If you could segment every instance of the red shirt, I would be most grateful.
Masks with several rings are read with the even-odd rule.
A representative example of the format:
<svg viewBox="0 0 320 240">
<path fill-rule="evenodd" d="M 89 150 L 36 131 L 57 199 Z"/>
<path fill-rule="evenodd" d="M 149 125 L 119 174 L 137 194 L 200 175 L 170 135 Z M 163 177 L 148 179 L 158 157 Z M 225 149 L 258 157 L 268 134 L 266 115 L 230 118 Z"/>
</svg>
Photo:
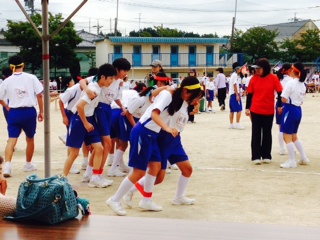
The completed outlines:
<svg viewBox="0 0 320 240">
<path fill-rule="evenodd" d="M 281 92 L 282 90 L 282 86 L 279 80 L 276 75 L 272 74 L 269 74 L 268 76 L 262 77 L 258 75 L 254 75 L 251 80 L 248 87 L 247 92 L 253 94 L 251 106 L 250 111 L 251 111 L 258 114 L 266 115 L 270 115 L 274 114 L 275 110 L 275 92 Z"/>
</svg>

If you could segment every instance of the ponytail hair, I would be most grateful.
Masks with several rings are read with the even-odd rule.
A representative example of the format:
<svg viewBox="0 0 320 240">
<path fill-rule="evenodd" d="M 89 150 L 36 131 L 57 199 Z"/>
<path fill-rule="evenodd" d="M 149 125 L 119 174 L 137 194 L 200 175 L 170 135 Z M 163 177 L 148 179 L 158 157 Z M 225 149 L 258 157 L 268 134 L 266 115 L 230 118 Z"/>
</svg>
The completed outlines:
<svg viewBox="0 0 320 240">
<path fill-rule="evenodd" d="M 278 70 L 276 74 L 280 81 L 283 80 L 285 74 L 289 75 L 288 74 L 288 70 L 291 68 L 291 64 L 287 63 L 284 63 L 282 67 Z"/>
<path fill-rule="evenodd" d="M 292 65 L 292 71 L 297 75 L 298 75 L 300 83 L 301 82 L 305 82 L 307 76 L 307 72 L 304 67 L 304 66 L 301 62 L 297 62 Z"/>
<path fill-rule="evenodd" d="M 168 111 L 171 116 L 180 109 L 184 101 L 181 96 L 184 88 L 187 88 L 187 93 L 192 93 L 188 101 L 188 105 L 189 103 L 190 105 L 195 98 L 204 96 L 204 92 L 201 88 L 199 81 L 196 77 L 192 76 L 189 76 L 184 79 L 181 83 L 180 87 L 175 90 L 173 94 L 172 101 L 169 105 L 168 107 Z"/>
</svg>

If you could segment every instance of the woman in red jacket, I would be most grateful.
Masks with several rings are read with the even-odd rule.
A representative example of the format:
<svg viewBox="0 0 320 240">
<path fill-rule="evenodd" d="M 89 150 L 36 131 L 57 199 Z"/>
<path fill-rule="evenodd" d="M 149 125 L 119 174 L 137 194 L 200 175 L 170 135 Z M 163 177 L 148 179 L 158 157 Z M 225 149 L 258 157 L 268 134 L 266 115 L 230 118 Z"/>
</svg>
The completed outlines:
<svg viewBox="0 0 320 240">
<path fill-rule="evenodd" d="M 271 67 L 268 60 L 263 58 L 257 60 L 256 65 L 252 66 L 255 68 L 255 74 L 251 80 L 247 90 L 248 93 L 246 103 L 246 110 L 245 112 L 247 116 L 251 115 L 252 123 L 251 153 L 251 159 L 253 164 L 270 163 L 272 158 L 271 154 L 272 144 L 272 137 L 271 133 L 275 109 L 275 93 L 276 91 L 280 97 L 277 99 L 281 99 L 280 95 L 282 90 L 282 87 L 276 75 L 270 73 L 271 71 Z"/>
</svg>

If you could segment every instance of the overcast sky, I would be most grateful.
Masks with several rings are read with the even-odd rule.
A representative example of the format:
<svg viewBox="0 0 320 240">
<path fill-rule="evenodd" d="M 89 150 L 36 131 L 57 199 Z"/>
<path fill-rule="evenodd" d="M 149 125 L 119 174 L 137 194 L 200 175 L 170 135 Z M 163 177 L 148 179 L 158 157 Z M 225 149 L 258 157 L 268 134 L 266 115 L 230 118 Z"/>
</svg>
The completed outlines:
<svg viewBox="0 0 320 240">
<path fill-rule="evenodd" d="M 237 6 L 235 27 L 244 31 L 252 27 L 273 24 L 289 22 L 295 17 L 298 19 L 313 19 L 315 23 L 320 29 L 320 0 L 309 0 L 305 1 L 299 0 L 270 0 L 259 3 L 255 0 L 237 0 L 237 4 L 235 0 L 199 0 L 195 1 L 189 0 L 163 0 L 159 1 L 135 0 L 118 0 L 119 4 L 118 7 L 118 30 L 124 35 L 133 30 L 138 30 L 146 27 L 161 26 L 191 32 L 202 34 L 217 33 L 220 37 L 231 34 L 232 24 L 232 19 L 235 15 L 235 8 Z M 104 34 L 114 30 L 114 20 L 116 16 L 117 8 L 117 0 L 89 0 L 72 19 L 76 26 L 77 31 L 83 29 L 97 34 L 97 25 Z M 14 0 L 0 0 L 0 28 L 6 29 L 7 19 L 18 21 L 26 21 L 25 17 Z M 49 0 L 49 11 L 54 14 L 61 13 L 66 18 L 83 0 Z M 41 0 L 35 0 L 35 9 L 41 11 Z M 20 0 L 20 2 L 24 5 L 24 1 Z"/>
</svg>

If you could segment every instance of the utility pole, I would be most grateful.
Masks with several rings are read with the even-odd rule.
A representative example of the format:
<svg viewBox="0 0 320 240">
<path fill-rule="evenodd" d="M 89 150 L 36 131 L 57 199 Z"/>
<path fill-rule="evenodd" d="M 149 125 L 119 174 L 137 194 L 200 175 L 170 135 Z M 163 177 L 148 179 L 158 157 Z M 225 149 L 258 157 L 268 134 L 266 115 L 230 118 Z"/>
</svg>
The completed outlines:
<svg viewBox="0 0 320 240">
<path fill-rule="evenodd" d="M 138 27 L 139 31 L 138 32 L 140 38 L 140 31 L 141 33 L 140 29 L 141 17 L 141 13 L 139 13 L 139 17 L 138 18 L 139 22 L 139 26 Z"/>
<path fill-rule="evenodd" d="M 99 35 L 100 30 L 103 26 L 102 27 L 99 23 L 99 18 L 97 21 L 97 25 L 92 26 L 95 28 L 97 28 L 97 35 Z"/>
<path fill-rule="evenodd" d="M 117 0 L 117 4 L 116 13 L 115 23 L 114 36 L 117 36 L 117 32 L 118 30 L 117 29 L 118 25 L 117 27 L 118 23 L 118 14 L 119 4 L 119 0 Z"/>
<path fill-rule="evenodd" d="M 234 16 L 232 20 L 232 29 L 230 41 L 230 52 L 233 46 L 234 37 L 235 25 L 236 20 L 237 6 L 237 0 L 235 0 L 235 11 Z"/>
</svg>

